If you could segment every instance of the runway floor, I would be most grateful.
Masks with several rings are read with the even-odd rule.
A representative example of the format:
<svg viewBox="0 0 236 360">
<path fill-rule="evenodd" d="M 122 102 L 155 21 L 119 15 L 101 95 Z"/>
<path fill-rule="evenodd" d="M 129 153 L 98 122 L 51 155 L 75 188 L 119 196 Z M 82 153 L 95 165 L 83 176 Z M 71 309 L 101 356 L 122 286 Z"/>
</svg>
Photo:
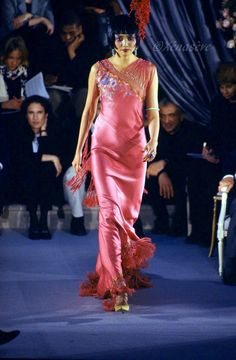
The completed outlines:
<svg viewBox="0 0 236 360">
<path fill-rule="evenodd" d="M 222 285 L 217 273 L 217 255 L 209 259 L 207 255 L 208 249 L 195 245 L 186 245 L 183 238 L 173 238 L 161 236 L 152 237 L 157 246 L 156 254 L 145 271 L 152 278 L 153 288 L 137 291 L 130 299 L 131 311 L 125 314 L 104 312 L 100 300 L 88 297 L 84 298 L 79 297 L 78 290 L 80 281 L 85 278 L 87 272 L 94 269 L 97 249 L 97 231 L 91 231 L 87 236 L 77 237 L 61 230 L 54 232 L 52 241 L 33 241 L 28 239 L 25 234 L 10 230 L 4 230 L 0 239 L 0 307 L 1 315 L 0 328 L 6 330 L 18 329 L 22 332 L 14 341 L 0 346 L 0 359 L 62 359 L 137 360 L 141 359 L 154 360 L 236 360 L 236 287 Z"/>
</svg>

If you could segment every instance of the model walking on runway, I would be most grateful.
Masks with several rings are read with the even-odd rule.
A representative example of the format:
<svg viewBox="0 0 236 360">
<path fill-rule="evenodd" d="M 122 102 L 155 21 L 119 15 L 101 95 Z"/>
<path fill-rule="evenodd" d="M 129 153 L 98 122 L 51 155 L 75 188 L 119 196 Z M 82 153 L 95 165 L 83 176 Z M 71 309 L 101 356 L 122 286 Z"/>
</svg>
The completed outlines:
<svg viewBox="0 0 236 360">
<path fill-rule="evenodd" d="M 72 163 L 78 175 L 71 186 L 78 187 L 78 180 L 84 173 L 89 161 L 99 207 L 99 250 L 95 273 L 90 273 L 88 280 L 81 285 L 80 292 L 82 296 L 92 295 L 104 299 L 103 303 L 106 310 L 129 311 L 128 296 L 137 288 L 150 286 L 149 279 L 139 273 L 139 269 L 147 265 L 147 260 L 153 255 L 155 247 L 147 237 L 140 239 L 135 233 L 133 225 L 139 214 L 145 179 L 146 169 L 146 162 L 154 159 L 156 152 L 159 124 L 157 96 L 158 82 L 156 69 L 153 64 L 135 56 L 139 41 L 137 28 L 129 16 L 122 15 L 115 17 L 112 27 L 111 43 L 114 55 L 93 65 L 89 77 L 88 95 L 82 118 L 77 147 L 74 159 Z M 96 113 L 99 99 L 101 104 L 100 112 L 95 123 L 92 139 L 90 156 L 82 152 L 92 123 Z M 150 139 L 148 143 L 145 137 L 143 111 L 145 110 L 149 129 Z M 89 190 L 88 196 L 93 193 Z"/>
</svg>

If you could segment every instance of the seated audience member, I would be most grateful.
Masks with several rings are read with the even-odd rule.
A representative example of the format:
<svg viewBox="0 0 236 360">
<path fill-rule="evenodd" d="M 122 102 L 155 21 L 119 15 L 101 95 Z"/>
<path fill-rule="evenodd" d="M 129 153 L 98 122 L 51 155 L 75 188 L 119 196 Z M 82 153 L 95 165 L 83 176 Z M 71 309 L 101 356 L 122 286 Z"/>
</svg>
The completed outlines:
<svg viewBox="0 0 236 360">
<path fill-rule="evenodd" d="M 211 126 L 213 141 L 209 145 L 209 150 L 205 154 L 210 160 L 216 156 L 218 156 L 221 163 L 224 159 L 236 146 L 236 63 L 232 62 L 219 64 L 216 74 L 216 78 L 219 86 L 219 93 L 213 100 L 211 104 Z M 214 152 L 212 156 L 211 155 L 212 150 Z"/>
<path fill-rule="evenodd" d="M 71 137 L 71 130 L 77 134 L 79 128 L 81 115 L 86 101 L 89 70 L 93 63 L 97 61 L 99 57 L 96 46 L 88 41 L 86 36 L 83 31 L 83 27 L 79 17 L 74 11 L 67 10 L 61 15 L 58 30 L 59 30 L 54 39 L 53 46 L 48 49 L 47 55 L 48 61 L 47 65 L 44 69 L 45 81 L 47 85 L 65 85 L 72 88 L 71 93 L 56 89 L 48 89 L 54 113 L 58 121 L 58 125 L 62 134 L 68 133 L 68 128 L 70 129 L 68 137 Z M 72 224 L 71 233 L 78 233 L 85 234 L 82 212 L 77 210 L 74 212 L 73 208 L 75 205 L 73 202 L 72 210 L 73 214 L 71 226 Z M 62 146 L 62 154 L 66 159 L 64 167 L 65 171 L 71 166 L 72 156 L 74 150 L 70 151 L 68 145 L 68 139 L 66 139 Z M 69 202 L 69 196 L 68 189 L 64 188 L 64 192 Z M 76 145 L 73 140 L 74 149 Z M 74 195 L 71 199 L 75 200 Z"/>
<path fill-rule="evenodd" d="M 72 165 L 72 162 L 77 143 L 79 127 L 80 127 L 80 118 L 74 118 L 63 128 L 62 139 L 63 144 L 62 148 L 64 149 L 61 157 L 63 168 L 65 171 L 63 178 L 63 182 L 64 194 L 65 199 L 70 206 L 72 214 L 72 217 L 70 227 L 70 233 L 74 235 L 82 236 L 87 234 L 84 224 L 83 205 L 82 205 L 85 192 L 85 183 L 74 193 L 66 183 L 73 178 L 75 174 L 75 171 Z"/>
<path fill-rule="evenodd" d="M 79 130 L 80 126 L 80 118 L 73 118 L 64 128 L 62 135 L 62 141 L 63 145 L 62 148 L 67 150 L 62 152 L 62 162 L 65 173 L 63 179 L 64 195 L 65 199 L 71 207 L 72 215 L 70 230 L 71 234 L 76 235 L 82 236 L 87 234 L 84 224 L 83 207 L 83 202 L 85 195 L 85 189 L 88 184 L 90 179 L 90 175 L 86 178 L 84 182 L 79 189 L 75 192 L 72 191 L 68 183 L 74 176 L 75 172 L 71 164 L 73 159 L 75 150 L 77 145 L 78 135 Z M 100 102 L 97 108 L 97 116 L 100 111 Z M 88 148 L 89 150 L 91 138 L 89 137 Z M 93 126 L 91 129 L 90 136 L 93 130 Z"/>
<path fill-rule="evenodd" d="M 211 229 L 212 205 L 212 197 L 215 193 L 217 185 L 217 166 L 199 158 L 193 158 L 188 155 L 197 154 L 201 157 L 203 143 L 208 140 L 208 132 L 206 127 L 189 121 L 185 119 L 181 110 L 177 105 L 165 98 L 160 104 L 160 118 L 161 124 L 157 156 L 153 163 L 150 164 L 147 170 L 147 178 L 148 200 L 152 206 L 156 217 L 153 232 L 169 234 L 175 236 L 187 236 L 187 224 L 186 191 L 188 191 L 190 208 L 190 218 L 192 226 L 192 231 L 191 236 L 187 238 L 188 242 L 208 243 Z M 171 227 L 169 217 L 166 206 L 170 203 L 174 203 L 175 209 L 172 218 Z"/>
<path fill-rule="evenodd" d="M 34 29 L 40 25 L 45 26 L 46 31 L 50 34 L 52 34 L 54 29 L 54 18 L 50 3 L 50 0 L 12 0 L 1 0 L 1 14 L 2 34 L 5 36 L 14 31 L 26 27 L 32 28 Z"/>
<path fill-rule="evenodd" d="M 229 192 L 230 190 L 231 204 L 229 212 L 230 216 L 231 217 L 227 234 L 226 243 L 224 251 L 224 258 L 223 279 L 224 283 L 228 285 L 236 285 L 236 192 L 234 187 L 235 183 L 236 165 L 236 147 L 225 159 L 223 165 L 223 170 L 225 175 L 219 184 L 219 192 L 223 187 L 227 186 L 227 192 Z"/>
<path fill-rule="evenodd" d="M 113 17 L 117 15 L 121 15 L 122 13 L 120 6 L 115 0 L 94 0 L 86 1 L 82 0 L 81 2 L 84 10 L 83 16 L 86 18 L 84 22 L 86 27 L 86 32 L 90 38 L 94 41 L 99 44 L 99 47 L 102 53 L 104 54 L 103 57 L 110 53 L 110 49 L 108 36 L 110 29 L 110 24 Z"/>
<path fill-rule="evenodd" d="M 24 123 L 18 139 L 18 158 L 21 177 L 21 187 L 30 216 L 29 239 L 51 239 L 51 235 L 48 228 L 47 218 L 48 212 L 51 208 L 53 190 L 55 185 L 56 177 L 62 172 L 62 167 L 58 155 L 59 151 L 58 147 L 58 137 L 53 125 L 50 115 L 50 105 L 47 99 L 37 96 L 32 96 L 25 100 L 22 111 L 24 118 Z M 40 210 L 40 218 L 37 217 L 37 210 L 39 204 Z"/>
<path fill-rule="evenodd" d="M 72 11 L 67 11 L 62 14 L 59 25 L 59 33 L 54 42 L 47 50 L 47 55 L 48 61 L 44 69 L 45 82 L 47 86 L 56 85 L 65 85 L 72 88 L 72 92 L 70 97 L 66 92 L 59 90 L 49 89 L 49 92 L 54 112 L 63 122 L 68 116 L 68 111 L 72 110 L 72 114 L 69 114 L 69 119 L 73 114 L 73 110 L 76 117 L 81 117 L 82 111 L 85 103 L 87 91 L 88 78 L 90 67 L 100 58 L 95 45 L 87 41 L 80 19 L 76 13 Z"/>
<path fill-rule="evenodd" d="M 1 15 L 2 33 L 5 38 L 11 35 L 19 35 L 23 37 L 29 50 L 30 56 L 30 62 L 35 72 L 40 71 L 40 62 L 45 61 L 44 56 L 44 51 L 45 43 L 49 40 L 49 36 L 54 32 L 54 18 L 50 2 L 50 0 L 1 0 Z"/>
<path fill-rule="evenodd" d="M 24 87 L 28 77 L 28 51 L 26 47 L 25 43 L 22 37 L 15 37 L 9 38 L 4 47 L 3 54 L 3 65 L 0 65 L 0 109 L 1 111 L 12 110 L 20 110 L 24 97 Z"/>
<path fill-rule="evenodd" d="M 20 111 L 24 97 L 25 85 L 29 75 L 28 68 L 28 52 L 24 41 L 20 36 L 9 38 L 4 47 L 3 54 L 3 65 L 0 66 L 0 121 L 4 129 L 9 152 L 9 180 L 7 190 L 7 198 L 9 202 L 17 202 L 19 196 L 17 187 L 15 186 L 17 175 L 17 171 L 15 162 L 16 154 L 16 134 L 18 133 L 21 121 Z"/>
</svg>

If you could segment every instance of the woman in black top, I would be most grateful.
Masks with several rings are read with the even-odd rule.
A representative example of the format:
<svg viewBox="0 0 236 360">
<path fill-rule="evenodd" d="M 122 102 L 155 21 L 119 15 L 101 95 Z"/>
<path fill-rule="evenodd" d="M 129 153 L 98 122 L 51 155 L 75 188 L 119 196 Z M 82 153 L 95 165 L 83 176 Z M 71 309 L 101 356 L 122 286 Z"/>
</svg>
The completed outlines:
<svg viewBox="0 0 236 360">
<path fill-rule="evenodd" d="M 20 112 L 25 93 L 25 84 L 28 78 L 28 52 L 24 40 L 18 36 L 9 38 L 4 47 L 3 52 L 3 63 L 0 67 L 0 121 L 6 136 L 6 140 L 9 152 L 9 164 L 8 173 L 9 177 L 8 186 L 6 190 L 6 199 L 7 203 L 14 203 L 19 201 L 19 192 L 15 185 L 17 174 L 17 170 L 15 166 L 16 158 L 16 135 L 19 131 L 21 119 Z"/>
<path fill-rule="evenodd" d="M 50 114 L 50 105 L 47 99 L 37 96 L 33 96 L 26 99 L 23 105 L 23 109 L 24 123 L 18 141 L 18 160 L 21 176 L 21 184 L 27 207 L 29 211 L 30 217 L 29 238 L 34 239 L 51 239 L 51 235 L 48 228 L 47 219 L 48 210 L 51 208 L 53 190 L 55 186 L 56 178 L 61 173 L 62 168 L 58 154 L 58 137 L 54 128 Z M 37 210 L 39 204 L 40 210 L 40 218 L 37 217 Z"/>
</svg>

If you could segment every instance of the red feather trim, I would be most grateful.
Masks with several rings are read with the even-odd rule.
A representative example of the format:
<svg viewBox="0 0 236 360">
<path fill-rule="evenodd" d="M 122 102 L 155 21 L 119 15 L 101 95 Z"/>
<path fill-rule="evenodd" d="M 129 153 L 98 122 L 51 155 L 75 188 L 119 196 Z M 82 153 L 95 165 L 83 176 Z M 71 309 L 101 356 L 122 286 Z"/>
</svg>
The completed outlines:
<svg viewBox="0 0 236 360">
<path fill-rule="evenodd" d="M 89 208 L 97 207 L 98 205 L 98 200 L 94 184 L 92 176 L 91 179 L 89 187 L 87 191 L 84 199 L 83 202 L 84 205 Z"/>
<path fill-rule="evenodd" d="M 82 161 L 81 166 L 79 170 L 73 178 L 66 182 L 66 185 L 70 187 L 70 189 L 74 192 L 78 190 L 80 188 L 84 181 L 88 171 L 90 170 L 90 153 L 88 150 L 88 137 L 83 151 L 82 157 Z"/>
<path fill-rule="evenodd" d="M 149 277 L 140 273 L 139 268 L 146 267 L 148 259 L 154 254 L 155 249 L 155 245 L 151 243 L 150 239 L 145 237 L 137 240 L 136 242 L 133 241 L 132 245 L 127 244 L 123 246 L 122 253 L 122 257 L 123 277 L 119 277 L 113 280 L 111 288 L 106 290 L 108 291 L 104 295 L 103 306 L 105 311 L 114 311 L 115 299 L 117 294 L 128 293 L 129 296 L 134 293 L 135 289 L 151 287 L 152 286 Z M 100 297 L 97 292 L 97 287 L 99 279 L 99 275 L 95 272 L 88 274 L 88 279 L 80 284 L 80 296 L 93 296 Z"/>
<path fill-rule="evenodd" d="M 84 182 L 88 171 L 91 171 L 91 166 L 90 153 L 88 150 L 88 138 L 87 140 L 84 149 L 82 157 L 82 162 L 81 166 L 79 170 L 73 178 L 66 182 L 66 185 L 69 186 L 72 191 L 72 192 L 76 192 L 81 186 Z M 98 206 L 98 201 L 94 184 L 92 175 L 91 178 L 90 184 L 85 196 L 83 203 L 86 207 L 90 208 Z"/>
</svg>

